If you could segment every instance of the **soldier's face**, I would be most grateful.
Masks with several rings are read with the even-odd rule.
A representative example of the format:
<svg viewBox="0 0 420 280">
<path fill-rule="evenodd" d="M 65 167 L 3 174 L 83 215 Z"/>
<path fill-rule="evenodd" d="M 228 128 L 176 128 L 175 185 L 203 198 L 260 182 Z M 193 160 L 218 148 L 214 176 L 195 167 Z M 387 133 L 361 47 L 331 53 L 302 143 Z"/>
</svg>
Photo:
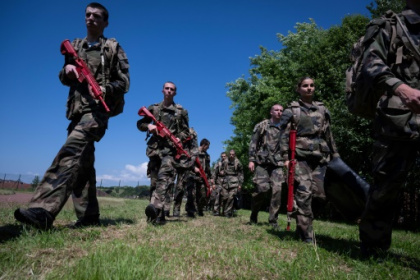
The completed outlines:
<svg viewBox="0 0 420 280">
<path fill-rule="evenodd" d="M 227 156 L 226 154 L 222 154 L 221 156 L 222 160 L 224 160 L 228 157 Z"/>
<path fill-rule="evenodd" d="M 234 160 L 236 155 L 235 156 L 235 152 L 230 152 L 229 155 L 229 160 Z"/>
<path fill-rule="evenodd" d="M 176 88 L 174 84 L 169 83 L 165 83 L 165 84 L 162 91 L 165 97 L 172 97 L 176 95 Z"/>
<path fill-rule="evenodd" d="M 88 31 L 96 33 L 103 33 L 103 31 L 108 25 L 108 21 L 105 21 L 103 17 L 102 10 L 100 9 L 91 7 L 87 7 L 85 13 L 85 21 Z"/>
<path fill-rule="evenodd" d="M 279 105 L 274 105 L 276 106 L 273 106 L 270 113 L 273 118 L 276 119 L 280 119 L 281 116 L 283 112 L 283 107 Z"/>
<path fill-rule="evenodd" d="M 306 79 L 304 80 L 303 80 L 298 90 L 299 93 L 303 101 L 307 100 L 312 99 L 314 92 L 315 89 L 314 82 L 312 79 Z"/>
<path fill-rule="evenodd" d="M 205 151 L 207 151 L 209 149 L 210 145 L 203 145 L 203 146 L 202 150 Z"/>
</svg>

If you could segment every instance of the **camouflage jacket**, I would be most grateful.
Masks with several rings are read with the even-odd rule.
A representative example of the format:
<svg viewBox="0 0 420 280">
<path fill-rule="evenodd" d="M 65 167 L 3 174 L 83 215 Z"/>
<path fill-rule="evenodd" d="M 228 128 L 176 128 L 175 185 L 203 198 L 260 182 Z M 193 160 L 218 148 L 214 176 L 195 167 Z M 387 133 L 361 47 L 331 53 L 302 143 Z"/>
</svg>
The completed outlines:
<svg viewBox="0 0 420 280">
<path fill-rule="evenodd" d="M 222 167 L 223 167 L 222 162 L 222 160 L 219 160 L 214 166 L 212 174 L 212 178 L 215 184 L 218 185 L 222 185 L 223 179 L 225 175 L 224 171 Z"/>
<path fill-rule="evenodd" d="M 335 157 L 339 156 L 335 143 L 332 136 L 330 125 L 330 115 L 328 111 L 322 103 L 314 101 L 311 106 L 307 107 L 305 103 L 300 100 L 297 102 L 293 102 L 283 113 L 280 123 L 281 128 L 280 145 L 281 154 L 284 160 L 289 160 L 289 134 L 293 115 L 299 115 L 295 118 L 297 123 L 296 146 L 296 159 L 305 159 L 305 160 L 317 163 L 327 163 L 331 158 L 331 156 Z"/>
<path fill-rule="evenodd" d="M 164 107 L 163 102 L 149 105 L 148 110 L 155 116 L 156 120 L 161 122 L 169 129 L 172 134 L 183 142 L 190 136 L 189 125 L 189 119 L 187 110 L 180 105 L 174 103 L 168 107 Z M 158 136 L 152 135 L 147 143 L 147 148 L 146 153 L 149 158 L 155 156 L 164 157 L 162 156 L 170 155 L 174 156 L 176 153 L 176 149 L 170 140 Z M 148 126 L 152 121 L 152 119 L 145 117 L 137 121 L 137 126 L 140 131 L 148 132 Z"/>
<path fill-rule="evenodd" d="M 211 175 L 210 161 L 210 155 L 206 152 L 199 151 L 198 154 L 198 158 L 205 173 L 208 181 L 210 185 L 210 181 L 212 174 Z M 196 177 L 197 181 L 204 182 L 202 178 L 201 178 L 199 174 L 198 173 Z"/>
<path fill-rule="evenodd" d="M 244 182 L 243 167 L 239 160 L 236 157 L 233 162 L 228 159 L 224 160 L 222 164 L 222 167 L 225 174 L 225 177 L 223 182 L 223 186 L 228 187 L 235 187 L 242 186 L 243 182 Z"/>
<path fill-rule="evenodd" d="M 404 83 L 415 89 L 420 89 L 420 74 L 419 63 L 415 57 L 404 45 L 401 39 L 397 37 L 391 47 L 390 45 L 391 37 L 390 38 L 391 31 L 385 28 L 384 20 L 380 18 L 371 21 L 367 28 L 366 34 L 374 34 L 370 44 L 364 54 L 362 72 L 366 81 L 371 83 L 375 87 L 383 89 L 386 94 L 382 96 L 378 104 L 374 127 L 377 135 L 385 137 L 403 140 L 418 140 L 420 124 L 420 117 L 416 114 L 411 113 L 405 105 L 403 105 L 401 99 L 393 94 L 395 89 L 400 85 Z M 406 26 L 415 45 L 419 48 L 420 32 L 420 15 L 416 14 L 413 10 L 405 9 L 399 16 Z M 402 52 L 402 61 L 396 60 L 396 54 Z"/>
<path fill-rule="evenodd" d="M 105 101 L 112 112 L 118 104 L 116 103 L 122 99 L 124 94 L 128 92 L 130 83 L 129 70 L 129 63 L 125 52 L 115 39 L 108 39 L 102 36 L 97 44 L 89 47 L 88 43 L 86 38 L 82 39 L 75 39 L 72 44 L 79 57 L 84 60 L 90 69 L 99 85 L 105 88 L 104 97 Z M 88 87 L 86 82 L 80 83 L 76 80 L 69 80 L 65 74 L 64 67 L 68 64 L 74 64 L 74 58 L 65 55 L 65 62 L 63 67 L 59 73 L 59 78 L 61 83 L 70 87 L 67 105 L 67 111 L 66 115 L 69 120 L 79 119 L 84 113 L 97 112 L 105 112 L 103 107 L 98 100 L 91 97 L 88 91 Z M 102 67 L 101 58 L 101 53 L 103 53 L 104 61 L 104 67 Z"/>
<path fill-rule="evenodd" d="M 274 124 L 268 119 L 267 119 L 255 125 L 251 139 L 249 147 L 249 161 L 254 162 L 260 165 L 273 165 L 278 166 L 282 165 L 279 148 L 280 130 L 280 126 Z"/>
</svg>

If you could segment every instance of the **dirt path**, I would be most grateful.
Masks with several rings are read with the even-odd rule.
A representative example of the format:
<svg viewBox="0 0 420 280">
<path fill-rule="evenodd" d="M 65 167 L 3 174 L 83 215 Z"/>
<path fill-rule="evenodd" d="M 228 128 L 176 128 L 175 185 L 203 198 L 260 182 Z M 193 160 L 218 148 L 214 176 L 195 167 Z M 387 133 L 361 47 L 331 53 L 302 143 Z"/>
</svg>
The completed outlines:
<svg viewBox="0 0 420 280">
<path fill-rule="evenodd" d="M 17 194 L 4 195 L 0 195 L 0 202 L 1 204 L 6 203 L 17 203 L 21 204 L 28 203 L 33 195 L 33 193 L 15 193 Z"/>
</svg>

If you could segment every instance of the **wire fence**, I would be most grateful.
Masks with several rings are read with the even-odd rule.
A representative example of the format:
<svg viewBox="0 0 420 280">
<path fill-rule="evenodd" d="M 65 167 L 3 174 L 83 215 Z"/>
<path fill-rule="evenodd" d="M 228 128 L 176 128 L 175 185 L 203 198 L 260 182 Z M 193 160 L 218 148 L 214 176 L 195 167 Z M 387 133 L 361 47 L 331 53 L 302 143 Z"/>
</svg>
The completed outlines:
<svg viewBox="0 0 420 280">
<path fill-rule="evenodd" d="M 15 184 L 17 189 L 20 185 L 27 184 L 31 185 L 36 179 L 36 175 L 30 175 L 14 174 L 4 173 L 0 173 L 0 187 L 4 187 L 9 186 Z M 39 175 L 37 179 L 40 179 Z"/>
<path fill-rule="evenodd" d="M 4 173 L 0 173 L 0 188 L 14 188 L 18 189 L 23 188 L 27 188 L 29 184 L 34 188 L 39 183 L 43 176 L 38 175 L 18 174 Z M 139 182 L 127 181 L 119 180 L 119 181 L 103 179 L 97 179 L 96 187 L 101 187 L 126 187 L 124 186 L 135 187 L 141 185 Z"/>
</svg>

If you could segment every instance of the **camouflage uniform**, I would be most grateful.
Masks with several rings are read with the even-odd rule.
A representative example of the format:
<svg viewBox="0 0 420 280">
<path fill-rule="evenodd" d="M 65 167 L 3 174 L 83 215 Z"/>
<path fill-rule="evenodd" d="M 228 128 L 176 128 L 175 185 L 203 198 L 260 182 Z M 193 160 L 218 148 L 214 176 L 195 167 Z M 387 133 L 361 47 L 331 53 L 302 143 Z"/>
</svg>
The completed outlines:
<svg viewBox="0 0 420 280">
<path fill-rule="evenodd" d="M 294 114 L 297 124 L 296 147 L 296 157 L 297 163 L 295 173 L 295 192 L 294 196 L 297 208 L 296 211 L 297 232 L 302 240 L 308 241 L 313 239 L 313 234 L 312 223 L 313 219 L 312 204 L 312 198 L 314 193 L 320 193 L 324 195 L 323 186 L 323 182 L 327 164 L 331 157 L 338 157 L 339 156 L 330 128 L 330 116 L 328 111 L 321 102 L 313 102 L 309 107 L 299 99 L 299 102 L 294 102 L 284 111 L 280 121 L 281 129 L 280 148 L 283 159 L 288 161 L 290 125 Z"/>
<path fill-rule="evenodd" d="M 365 79 L 375 87 L 383 89 L 386 93 L 381 98 L 378 104 L 374 124 L 376 139 L 373 148 L 373 175 L 374 181 L 370 188 L 367 204 L 359 226 L 360 239 L 362 243 L 362 252 L 369 254 L 381 250 L 389 249 L 391 242 L 393 220 L 397 211 L 398 199 L 410 168 L 414 165 L 419 149 L 420 116 L 411 112 L 394 93 L 395 89 L 404 83 L 415 89 L 420 90 L 419 65 L 415 58 L 404 46 L 401 50 L 402 56 L 401 62 L 397 62 L 395 55 L 403 44 L 398 36 L 392 46 L 393 54 L 389 54 L 390 31 L 385 28 L 381 19 L 374 19 L 368 27 L 367 32 L 376 32 L 364 56 L 363 74 Z M 405 9 L 400 16 L 417 48 L 420 37 L 418 31 L 420 27 L 420 15 L 409 9 Z"/>
<path fill-rule="evenodd" d="M 213 214 L 216 215 L 220 215 L 221 194 L 222 190 L 222 186 L 225 175 L 222 166 L 222 159 L 215 164 L 215 165 L 213 169 L 212 178 L 214 182 L 215 186 L 215 188 L 212 192 L 212 196 L 216 197 L 215 198 L 214 201 Z"/>
<path fill-rule="evenodd" d="M 177 152 L 176 149 L 170 140 L 158 136 L 152 135 L 147 144 L 146 154 L 150 160 L 149 165 L 153 162 L 161 161 L 159 167 L 157 170 L 157 174 L 152 175 L 156 178 L 156 187 L 152 194 L 151 202 L 158 211 L 169 210 L 169 208 L 165 209 L 165 204 L 169 206 L 170 200 L 170 196 L 169 191 L 173 189 L 176 176 L 176 170 L 182 163 L 182 159 L 176 159 Z M 164 107 L 162 102 L 148 106 L 148 110 L 154 115 L 156 119 L 164 124 L 171 132 L 175 137 L 179 138 L 182 142 L 189 137 L 188 112 L 180 105 L 174 103 L 168 107 Z M 153 121 L 150 118 L 144 117 L 137 122 L 137 126 L 140 131 L 148 131 L 147 125 Z"/>
<path fill-rule="evenodd" d="M 184 143 L 183 147 L 192 157 L 189 159 L 184 159 L 184 164 L 177 169 L 177 180 L 175 188 L 174 200 L 173 213 L 174 216 L 179 216 L 183 197 L 187 190 L 187 203 L 185 207 L 186 212 L 192 215 L 196 212 L 192 196 L 194 188 L 195 191 L 195 177 L 194 173 L 192 169 L 194 165 L 195 157 L 192 153 L 198 148 L 197 137 L 196 133 L 192 127 L 190 127 L 190 139 Z"/>
<path fill-rule="evenodd" d="M 108 125 L 109 114 L 105 112 L 101 103 L 91 97 L 88 91 L 87 83 L 82 84 L 75 80 L 69 80 L 65 74 L 64 67 L 59 74 L 60 82 L 70 87 L 67 105 L 67 117 L 71 122 L 68 127 L 68 134 L 67 139 L 48 169 L 29 204 L 30 208 L 43 208 L 50 212 L 54 217 L 58 214 L 71 194 L 73 194 L 73 201 L 78 219 L 88 221 L 99 221 L 99 208 L 96 193 L 96 177 L 94 165 L 94 142 L 99 141 L 104 135 Z M 97 44 L 89 46 L 86 39 L 75 39 L 72 44 L 79 56 L 85 61 L 95 77 L 98 84 L 106 88 L 104 99 L 112 113 L 117 106 L 117 101 L 129 90 L 129 65 L 125 52 L 114 39 L 107 39 L 102 36 Z M 74 63 L 73 58 L 65 56 L 65 65 Z M 101 58 L 101 53 L 104 53 L 105 67 L 102 69 Z"/>
<path fill-rule="evenodd" d="M 200 175 L 196 173 L 195 179 L 196 185 L 196 195 L 195 204 L 199 215 L 201 216 L 203 215 L 203 211 L 205 207 L 207 204 L 207 187 L 205 184 L 204 179 L 200 177 Z M 206 174 L 209 185 L 210 183 L 211 174 L 210 163 L 210 156 L 207 152 L 203 151 L 199 151 L 197 155 L 205 174 Z"/>
<path fill-rule="evenodd" d="M 236 157 L 232 162 L 228 159 L 223 161 L 222 166 L 225 176 L 222 185 L 221 198 L 222 196 L 222 215 L 229 217 L 233 217 L 234 203 L 234 197 L 238 192 L 238 188 L 242 185 L 244 180 L 242 163 L 241 165 L 240 161 Z"/>
<path fill-rule="evenodd" d="M 279 148 L 280 130 L 280 126 L 273 123 L 268 119 L 257 124 L 254 128 L 249 147 L 249 162 L 254 162 L 255 168 L 253 179 L 254 189 L 252 193 L 251 222 L 257 222 L 258 212 L 262 209 L 264 205 L 269 203 L 269 224 L 277 225 L 278 216 L 281 200 L 281 191 L 284 180 L 283 171 L 283 163 L 281 159 Z"/>
</svg>

